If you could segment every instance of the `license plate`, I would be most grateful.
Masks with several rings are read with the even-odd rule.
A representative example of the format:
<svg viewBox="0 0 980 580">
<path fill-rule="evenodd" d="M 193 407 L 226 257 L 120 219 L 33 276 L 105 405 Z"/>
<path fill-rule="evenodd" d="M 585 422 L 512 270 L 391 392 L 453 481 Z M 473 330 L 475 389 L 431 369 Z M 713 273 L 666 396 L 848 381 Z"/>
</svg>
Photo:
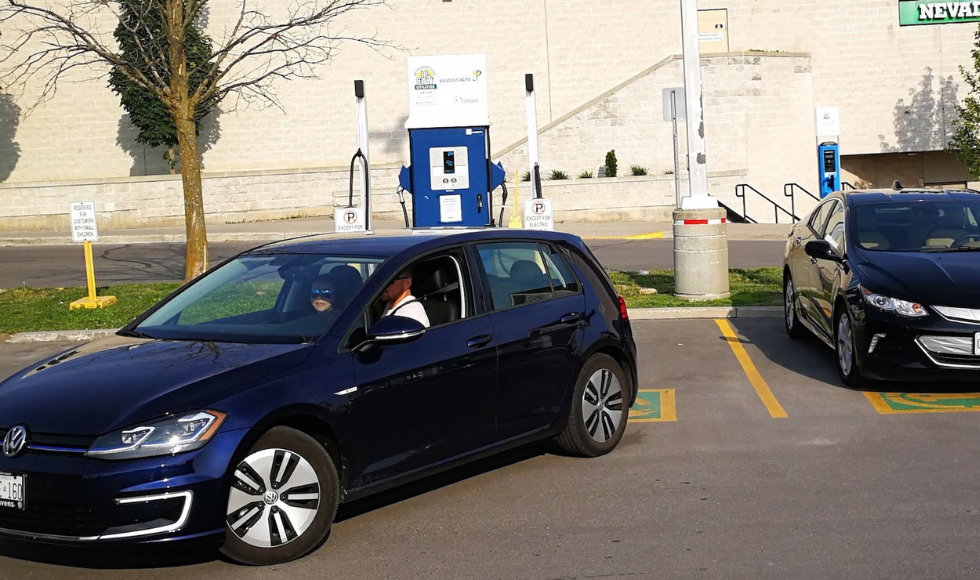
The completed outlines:
<svg viewBox="0 0 980 580">
<path fill-rule="evenodd" d="M 9 508 L 23 510 L 25 507 L 25 476 L 0 472 L 0 508 Z"/>
</svg>

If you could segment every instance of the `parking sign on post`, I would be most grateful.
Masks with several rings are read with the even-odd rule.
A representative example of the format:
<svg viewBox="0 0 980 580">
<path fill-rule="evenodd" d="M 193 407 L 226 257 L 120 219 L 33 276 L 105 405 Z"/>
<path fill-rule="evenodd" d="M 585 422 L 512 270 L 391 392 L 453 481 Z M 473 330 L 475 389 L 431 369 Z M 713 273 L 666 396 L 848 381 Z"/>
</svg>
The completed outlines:
<svg viewBox="0 0 980 580">
<path fill-rule="evenodd" d="M 550 199 L 533 199 L 525 202 L 524 221 L 524 229 L 554 231 L 554 224 L 552 202 Z"/>
<path fill-rule="evenodd" d="M 72 238 L 73 242 L 94 242 L 98 241 L 98 233 L 95 210 L 95 203 L 90 201 L 70 202 L 70 215 Z"/>
<path fill-rule="evenodd" d="M 335 209 L 335 233 L 362 232 L 366 231 L 364 219 L 364 214 L 361 208 L 347 207 L 349 208 L 339 208 Z"/>
<path fill-rule="evenodd" d="M 98 232 L 95 208 L 95 203 L 90 201 L 70 202 L 70 224 L 73 242 L 84 242 L 84 248 L 88 293 L 86 297 L 73 301 L 69 305 L 70 310 L 85 308 L 85 309 L 104 308 L 116 303 L 116 296 L 97 296 L 96 292 L 91 242 L 98 241 Z"/>
</svg>

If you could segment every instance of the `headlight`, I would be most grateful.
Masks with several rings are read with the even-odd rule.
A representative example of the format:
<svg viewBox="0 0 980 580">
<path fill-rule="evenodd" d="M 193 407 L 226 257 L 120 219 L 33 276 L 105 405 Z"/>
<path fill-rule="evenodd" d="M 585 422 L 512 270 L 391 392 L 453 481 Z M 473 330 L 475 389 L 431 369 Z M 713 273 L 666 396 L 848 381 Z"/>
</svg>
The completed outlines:
<svg viewBox="0 0 980 580">
<path fill-rule="evenodd" d="M 99 437 L 85 455 L 107 459 L 119 460 L 166 455 L 194 450 L 204 446 L 216 432 L 225 419 L 226 414 L 215 411 L 208 410 L 195 412 L 173 417 L 118 431 Z"/>
<path fill-rule="evenodd" d="M 922 304 L 892 298 L 882 295 L 874 293 L 862 287 L 862 293 L 866 302 L 870 305 L 882 311 L 894 313 L 906 317 L 923 317 L 928 315 L 926 308 Z"/>
</svg>

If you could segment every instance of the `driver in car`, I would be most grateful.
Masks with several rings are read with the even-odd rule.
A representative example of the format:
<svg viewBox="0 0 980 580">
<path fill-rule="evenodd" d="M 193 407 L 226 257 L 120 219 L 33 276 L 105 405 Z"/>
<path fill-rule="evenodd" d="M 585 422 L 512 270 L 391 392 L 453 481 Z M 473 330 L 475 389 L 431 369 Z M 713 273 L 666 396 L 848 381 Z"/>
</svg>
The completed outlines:
<svg viewBox="0 0 980 580">
<path fill-rule="evenodd" d="M 396 315 L 414 319 L 418 321 L 427 329 L 430 325 L 428 317 L 423 306 L 411 293 L 413 274 L 412 269 L 406 269 L 394 278 L 382 294 L 381 299 L 387 303 L 382 316 Z"/>
</svg>

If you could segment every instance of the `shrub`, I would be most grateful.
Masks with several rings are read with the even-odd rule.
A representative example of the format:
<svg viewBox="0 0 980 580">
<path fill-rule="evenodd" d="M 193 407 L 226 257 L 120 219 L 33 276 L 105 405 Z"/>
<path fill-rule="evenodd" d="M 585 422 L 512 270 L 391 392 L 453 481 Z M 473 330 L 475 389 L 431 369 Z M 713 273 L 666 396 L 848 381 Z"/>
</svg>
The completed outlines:
<svg viewBox="0 0 980 580">
<path fill-rule="evenodd" d="M 590 170 L 583 170 L 578 176 L 578 178 L 583 179 L 588 179 L 593 178 L 594 173 Z"/>
<path fill-rule="evenodd" d="M 528 170 L 522 174 L 521 179 L 522 182 L 527 182 L 531 181 L 531 172 Z"/>
<path fill-rule="evenodd" d="M 663 175 L 673 175 L 674 173 L 673 169 L 666 169 L 663 171 Z"/>
<path fill-rule="evenodd" d="M 553 170 L 550 174 L 550 180 L 565 180 L 569 179 L 568 174 L 563 171 L 559 170 Z"/>
<path fill-rule="evenodd" d="M 606 177 L 617 177 L 617 161 L 616 157 L 615 150 L 610 150 L 605 157 Z"/>
<path fill-rule="evenodd" d="M 636 176 L 644 176 L 648 174 L 647 168 L 635 164 L 631 166 L 631 175 Z"/>
</svg>

